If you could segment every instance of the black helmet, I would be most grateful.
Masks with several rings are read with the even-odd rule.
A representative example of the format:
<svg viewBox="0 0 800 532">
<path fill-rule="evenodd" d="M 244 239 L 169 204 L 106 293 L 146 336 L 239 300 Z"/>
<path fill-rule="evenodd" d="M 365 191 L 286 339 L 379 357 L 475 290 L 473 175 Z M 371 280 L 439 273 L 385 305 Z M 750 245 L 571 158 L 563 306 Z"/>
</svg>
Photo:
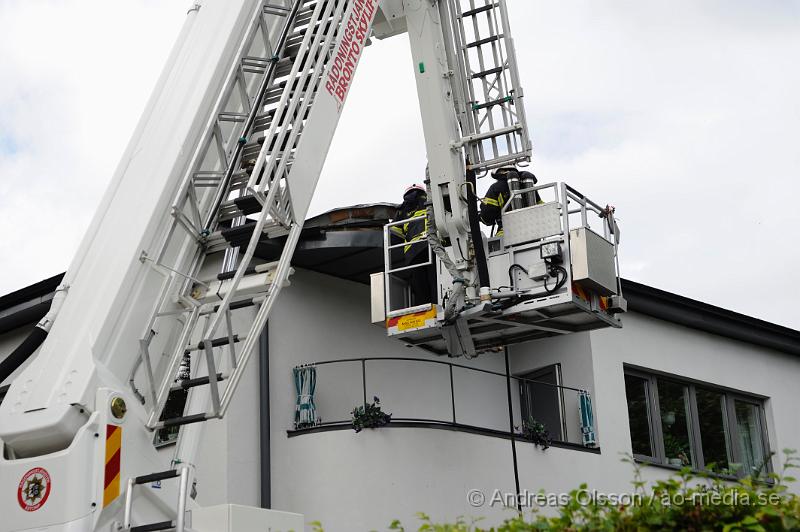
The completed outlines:
<svg viewBox="0 0 800 532">
<path fill-rule="evenodd" d="M 510 177 L 517 173 L 517 169 L 513 167 L 503 167 L 499 168 L 492 173 L 492 177 L 497 180 L 506 180 Z"/>
<path fill-rule="evenodd" d="M 532 180 L 534 184 L 538 183 L 538 180 L 534 174 L 530 172 L 526 171 L 521 171 L 519 174 L 522 181 L 528 180 Z"/>
</svg>

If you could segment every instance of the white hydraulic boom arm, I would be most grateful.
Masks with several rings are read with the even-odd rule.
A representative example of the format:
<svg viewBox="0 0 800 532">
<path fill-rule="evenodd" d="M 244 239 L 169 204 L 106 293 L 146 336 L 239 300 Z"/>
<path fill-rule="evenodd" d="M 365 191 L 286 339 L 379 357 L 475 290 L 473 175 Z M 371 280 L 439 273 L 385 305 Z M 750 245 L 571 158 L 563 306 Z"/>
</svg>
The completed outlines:
<svg viewBox="0 0 800 532">
<path fill-rule="evenodd" d="M 279 294 L 291 275 L 291 258 L 361 55 L 373 37 L 382 38 L 408 32 L 430 169 L 433 211 L 440 236 L 448 241 L 448 249 L 472 249 L 466 174 L 529 161 L 531 150 L 504 0 L 199 0 L 191 3 L 185 24 L 139 124 L 62 284 L 67 296 L 36 358 L 14 381 L 0 409 L 0 530 L 183 530 L 203 421 L 223 417 Z M 153 430 L 183 427 L 171 462 L 153 448 Z M 476 298 L 479 286 L 474 258 L 470 254 L 450 257 L 469 282 L 468 297 Z M 190 389 L 187 414 L 170 418 L 163 413 L 167 398 L 176 388 Z M 262 237 L 285 238 L 279 261 L 263 262 L 255 252 Z M 231 245 L 233 233 L 246 235 L 246 245 Z M 161 491 L 137 486 L 163 480 Z M 176 384 L 176 376 L 185 369 L 192 375 Z"/>
</svg>

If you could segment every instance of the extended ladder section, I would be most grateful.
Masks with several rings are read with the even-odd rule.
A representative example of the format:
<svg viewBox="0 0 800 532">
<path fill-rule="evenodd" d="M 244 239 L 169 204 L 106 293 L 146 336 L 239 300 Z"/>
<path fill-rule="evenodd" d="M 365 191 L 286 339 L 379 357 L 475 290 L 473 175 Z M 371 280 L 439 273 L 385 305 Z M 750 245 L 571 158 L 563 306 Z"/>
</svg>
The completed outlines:
<svg viewBox="0 0 800 532">
<path fill-rule="evenodd" d="M 448 0 L 442 2 L 441 9 L 448 11 L 443 18 L 451 20 L 452 25 L 445 28 L 447 45 L 452 47 L 448 54 L 455 69 L 453 76 L 454 91 L 461 102 L 457 105 L 463 136 L 458 147 L 463 146 L 472 168 L 480 172 L 503 166 L 524 164 L 530 161 L 532 149 L 529 136 L 513 40 L 511 36 L 505 0 Z"/>
<path fill-rule="evenodd" d="M 140 258 L 165 276 L 140 344 L 140 362 L 131 376 L 131 385 L 147 410 L 150 429 L 170 428 L 224 416 L 277 297 L 292 272 L 290 264 L 316 180 L 331 141 L 349 82 L 369 34 L 378 0 L 273 0 L 257 5 L 186 172 L 171 208 L 172 220 L 155 249 Z M 263 235 L 287 236 L 279 260 L 268 263 L 257 258 L 256 250 Z M 348 82 L 330 90 L 332 61 L 342 55 L 343 46 L 350 65 Z M 169 394 L 199 387 L 190 396 L 188 412 L 164 414 Z M 345 24 L 367 24 L 366 34 L 345 32 Z M 249 234 L 246 246 L 241 238 L 231 245 L 231 234 L 241 235 L 243 231 Z M 224 253 L 222 272 L 218 268 L 219 260 L 207 261 L 208 256 Z"/>
</svg>

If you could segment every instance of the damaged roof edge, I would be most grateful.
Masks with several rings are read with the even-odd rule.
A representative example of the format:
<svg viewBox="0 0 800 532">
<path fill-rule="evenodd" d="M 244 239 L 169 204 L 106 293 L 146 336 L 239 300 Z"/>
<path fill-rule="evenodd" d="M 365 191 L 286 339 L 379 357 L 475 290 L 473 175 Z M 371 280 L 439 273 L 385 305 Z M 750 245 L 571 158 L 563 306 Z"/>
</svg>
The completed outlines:
<svg viewBox="0 0 800 532">
<path fill-rule="evenodd" d="M 298 249 L 303 255 L 296 266 L 355 281 L 355 276 L 342 275 L 337 266 L 343 271 L 357 263 L 363 271 L 382 271 L 382 235 L 370 239 L 366 233 L 381 231 L 384 224 L 393 216 L 396 205 L 385 203 L 376 203 L 331 210 L 308 220 L 305 228 L 311 230 L 305 234 Z M 800 356 L 800 331 L 762 320 L 629 280 L 622 279 L 623 292 L 632 311 L 691 328 Z M 53 293 L 64 276 L 60 274 L 0 297 L 0 334 L 36 321 L 46 314 Z M 321 239 L 320 232 L 326 233 L 326 229 L 335 231 Z"/>
</svg>

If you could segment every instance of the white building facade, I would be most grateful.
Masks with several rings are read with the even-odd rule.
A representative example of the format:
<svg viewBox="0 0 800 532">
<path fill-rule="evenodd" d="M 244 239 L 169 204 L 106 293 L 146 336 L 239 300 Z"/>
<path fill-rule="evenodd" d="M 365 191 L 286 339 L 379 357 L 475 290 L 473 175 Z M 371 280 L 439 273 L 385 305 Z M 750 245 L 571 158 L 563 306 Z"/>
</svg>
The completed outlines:
<svg viewBox="0 0 800 532">
<path fill-rule="evenodd" d="M 369 273 L 380 270 L 381 227 L 386 210 L 374 206 L 369 209 L 336 211 L 310 223 L 296 255 L 296 272 L 272 316 L 259 351 L 226 419 L 207 423 L 199 462 L 197 500 L 202 506 L 230 502 L 303 513 L 307 521 L 320 521 L 327 530 L 383 530 L 396 518 L 413 527 L 416 512 L 425 512 L 437 520 L 453 520 L 458 516 L 481 516 L 489 526 L 512 514 L 504 505 L 518 484 L 523 493 L 562 494 L 584 483 L 604 494 L 631 493 L 633 469 L 621 459 L 629 454 L 645 465 L 645 478 L 663 478 L 686 464 L 700 471 L 713 463 L 719 472 L 732 478 L 747 471 L 760 472 L 781 467 L 781 457 L 769 455 L 785 448 L 800 449 L 800 425 L 796 408 L 800 401 L 800 332 L 788 329 L 632 282 L 622 284 L 630 306 L 622 328 L 570 334 L 509 347 L 507 376 L 505 352 L 488 353 L 471 360 L 440 357 L 387 338 L 383 328 L 370 323 Z M 0 360 L 13 350 L 46 310 L 59 276 L 0 298 Z M 354 432 L 350 424 L 351 410 L 376 397 L 393 420 L 385 427 Z M 313 425 L 296 426 L 297 397 L 293 369 L 315 377 Z M 540 422 L 553 440 L 549 449 L 533 444 L 524 428 Z M 591 397 L 593 420 L 589 431 L 578 415 L 581 395 Z M 169 454 L 174 447 L 162 434 L 162 453 Z"/>
</svg>

